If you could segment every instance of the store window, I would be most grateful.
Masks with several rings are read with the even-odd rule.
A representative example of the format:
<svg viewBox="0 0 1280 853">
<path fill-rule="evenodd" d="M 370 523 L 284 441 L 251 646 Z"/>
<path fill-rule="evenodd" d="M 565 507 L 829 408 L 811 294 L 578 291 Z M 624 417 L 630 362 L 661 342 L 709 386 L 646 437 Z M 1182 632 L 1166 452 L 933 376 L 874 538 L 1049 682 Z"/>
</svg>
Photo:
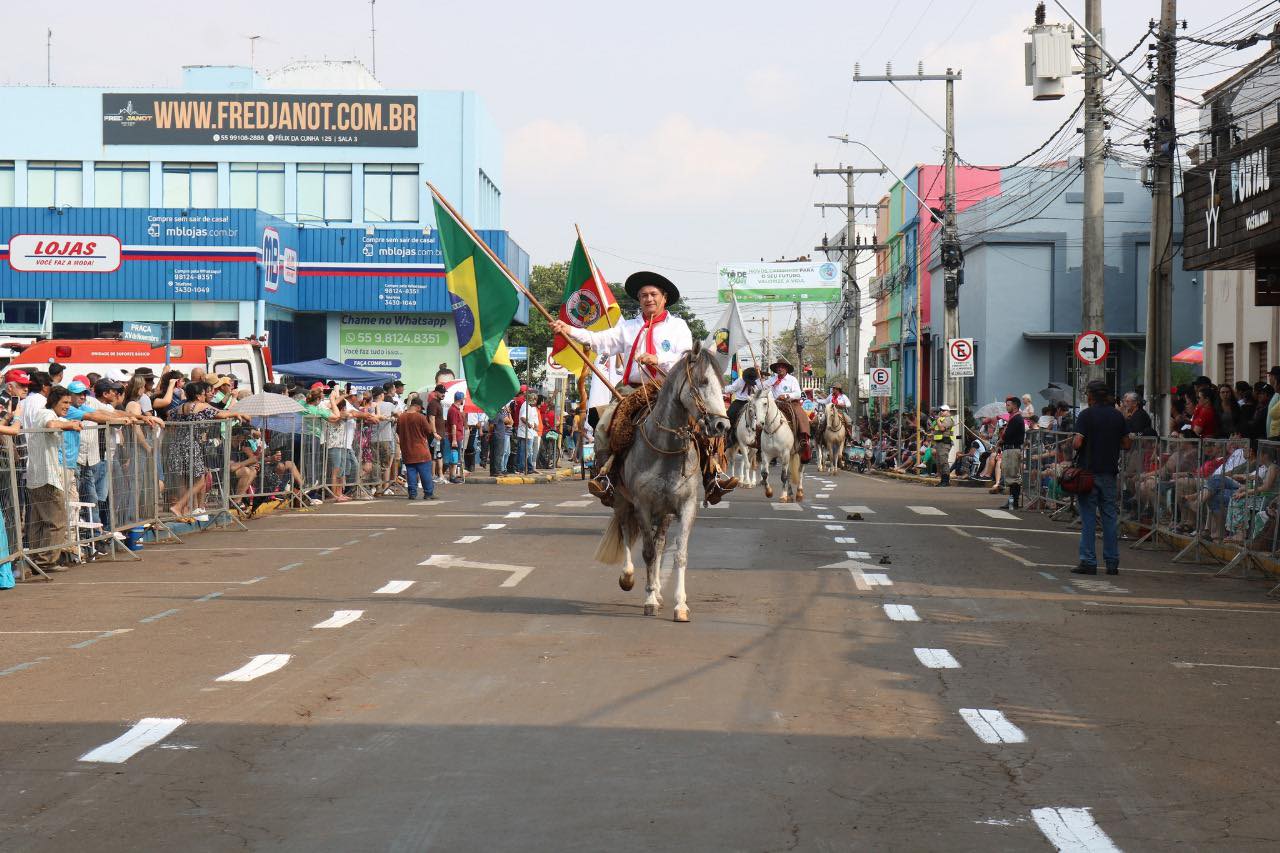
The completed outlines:
<svg viewBox="0 0 1280 853">
<path fill-rule="evenodd" d="M 352 218 L 352 177 L 350 164 L 334 163 L 299 163 L 297 169 L 297 217 L 299 221 L 349 222 Z"/>
<path fill-rule="evenodd" d="M 95 162 L 95 187 L 94 206 L 114 208 L 129 207 L 146 207 L 150 206 L 149 189 L 150 164 L 143 162 L 107 162 Z"/>
<path fill-rule="evenodd" d="M 162 206 L 173 208 L 212 208 L 218 206 L 217 180 L 217 163 L 165 162 L 162 167 L 163 179 Z"/>
<path fill-rule="evenodd" d="M 419 168 L 417 164 L 366 164 L 364 168 L 364 218 L 366 222 L 398 222 L 402 223 L 417 222 L 419 218 L 419 197 L 418 180 Z"/>
<path fill-rule="evenodd" d="M 15 206 L 15 165 L 13 161 L 0 161 L 0 206 Z"/>
<path fill-rule="evenodd" d="M 34 207 L 71 206 L 76 207 L 82 205 L 82 163 L 77 161 L 29 161 L 28 166 L 27 184 L 28 184 L 27 205 Z"/>
<path fill-rule="evenodd" d="M 230 206 L 236 208 L 254 208 L 276 216 L 283 216 L 285 207 L 284 163 L 253 163 L 230 163 Z"/>
<path fill-rule="evenodd" d="M 0 300 L 0 323 L 10 327 L 15 326 L 26 326 L 39 327 L 43 325 L 44 308 L 46 303 L 41 300 Z"/>
</svg>

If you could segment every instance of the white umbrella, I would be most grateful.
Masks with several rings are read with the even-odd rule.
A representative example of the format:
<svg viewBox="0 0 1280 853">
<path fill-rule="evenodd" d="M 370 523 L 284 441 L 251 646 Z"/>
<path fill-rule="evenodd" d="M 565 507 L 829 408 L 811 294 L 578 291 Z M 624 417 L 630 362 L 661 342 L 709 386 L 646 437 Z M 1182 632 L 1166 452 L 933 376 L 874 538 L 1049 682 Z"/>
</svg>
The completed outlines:
<svg viewBox="0 0 1280 853">
<path fill-rule="evenodd" d="M 296 400 L 284 395 L 267 392 L 261 392 L 237 401 L 229 407 L 229 411 L 253 417 L 263 417 L 288 414 L 295 414 L 303 411 L 302 407 Z"/>
</svg>

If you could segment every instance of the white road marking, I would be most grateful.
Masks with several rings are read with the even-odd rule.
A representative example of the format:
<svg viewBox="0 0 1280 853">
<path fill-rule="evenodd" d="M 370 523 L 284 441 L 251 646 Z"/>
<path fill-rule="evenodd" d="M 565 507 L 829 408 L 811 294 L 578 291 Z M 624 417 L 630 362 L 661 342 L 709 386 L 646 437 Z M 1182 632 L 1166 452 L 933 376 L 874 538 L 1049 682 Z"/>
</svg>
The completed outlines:
<svg viewBox="0 0 1280 853">
<path fill-rule="evenodd" d="M 484 506 L 504 507 L 513 505 L 517 502 L 513 500 L 493 500 L 483 503 Z"/>
<path fill-rule="evenodd" d="M 841 506 L 840 509 L 848 513 L 860 513 L 864 515 L 871 514 L 875 514 L 875 511 L 866 506 L 860 505 L 854 505 L 852 506 Z"/>
<path fill-rule="evenodd" d="M 184 724 L 185 720 L 178 718 L 144 718 L 115 740 L 98 747 L 81 756 L 79 760 L 85 762 L 110 763 L 123 763 L 142 750 L 160 741 Z"/>
<path fill-rule="evenodd" d="M 535 502 L 536 503 L 526 503 L 522 504 L 522 509 L 529 509 L 536 508 L 540 506 L 540 504 Z"/>
<path fill-rule="evenodd" d="M 1032 817 L 1039 829 L 1059 853 L 1120 853 L 1119 849 L 1097 824 L 1087 808 L 1044 807 L 1032 810 Z"/>
<path fill-rule="evenodd" d="M 464 568 L 481 569 L 508 572 L 512 575 L 501 583 L 500 587 L 514 587 L 532 572 L 535 567 L 515 565 L 477 562 L 459 559 L 451 555 L 433 555 L 417 565 L 450 568 Z"/>
<path fill-rule="evenodd" d="M 1170 663 L 1177 668 L 1184 668 L 1205 667 L 1239 669 L 1275 671 L 1280 671 L 1280 667 L 1274 666 L 1248 665 L 1242 665 L 1200 662 L 1174 661 Z"/>
<path fill-rule="evenodd" d="M 770 505 L 776 511 L 802 511 L 802 506 L 796 503 L 774 503 Z"/>
<path fill-rule="evenodd" d="M 1155 605 L 1145 605 L 1095 602 L 1083 602 L 1089 606 L 1114 607 L 1129 609 L 1164 609 L 1180 611 L 1197 611 L 1250 614 L 1280 615 L 1280 608 L 1268 608 L 1242 609 L 1207 607 Z"/>
<path fill-rule="evenodd" d="M 349 624 L 361 618 L 364 611 L 360 610 L 336 610 L 331 618 L 311 626 L 315 629 L 322 629 L 339 628 Z"/>
<path fill-rule="evenodd" d="M 825 529 L 831 531 L 841 531 L 845 530 L 845 526 L 838 524 L 828 524 L 824 525 Z"/>
<path fill-rule="evenodd" d="M 926 667 L 934 669 L 948 669 L 961 668 L 958 662 L 946 649 L 914 648 L 914 652 L 919 661 Z"/>
<path fill-rule="evenodd" d="M 278 571 L 283 572 L 290 571 L 303 565 L 303 562 L 294 562 L 278 568 Z"/>
<path fill-rule="evenodd" d="M 919 515 L 928 516 L 945 516 L 947 513 L 935 507 L 929 506 L 908 505 L 908 509 Z"/>
<path fill-rule="evenodd" d="M 962 708 L 958 712 L 982 742 L 991 744 L 1002 743 L 1020 743 L 1027 741 L 1026 735 L 1017 727 L 1007 720 L 1003 713 L 997 710 Z"/>
<path fill-rule="evenodd" d="M 893 586 L 892 582 L 887 575 L 880 573 L 867 573 L 859 568 L 849 568 L 849 571 L 854 581 L 857 588 L 862 591 L 866 591 L 876 586 Z"/>
<path fill-rule="evenodd" d="M 382 587 L 374 591 L 374 594 L 397 594 L 406 590 L 413 585 L 415 581 L 396 580 L 389 582 Z"/>
<path fill-rule="evenodd" d="M 915 609 L 911 605 L 893 604 L 884 604 L 883 608 L 887 616 L 893 621 L 902 621 L 917 622 L 921 620 Z"/>
<path fill-rule="evenodd" d="M 992 551 L 1020 563 L 1025 566 L 1032 567 L 1038 565 L 1037 563 L 1014 553 L 1010 552 L 1003 548 L 998 546 L 991 546 Z"/>
<path fill-rule="evenodd" d="M 482 539 L 482 535 L 465 535 L 454 541 L 454 544 L 471 544 Z"/>
<path fill-rule="evenodd" d="M 482 529 L 487 530 L 497 530 L 505 528 L 507 526 L 503 523 L 490 523 L 484 525 Z"/>
<path fill-rule="evenodd" d="M 870 559 L 870 552 L 854 550 L 849 550 L 845 552 L 847 557 L 850 559 L 861 560 L 866 560 Z"/>
<path fill-rule="evenodd" d="M 996 509 L 978 508 L 979 512 L 991 518 L 1003 520 L 1019 520 L 1021 517 L 1002 509 Z"/>
<path fill-rule="evenodd" d="M 588 500 L 567 500 L 561 502 L 556 505 L 557 507 L 578 508 L 589 506 L 592 502 Z"/>
<path fill-rule="evenodd" d="M 180 612 L 178 609 L 174 608 L 143 618 L 138 621 L 141 623 L 151 623 Z"/>
<path fill-rule="evenodd" d="M 830 520 L 834 519 L 834 516 L 830 514 L 818 514 L 816 518 L 823 520 Z"/>
<path fill-rule="evenodd" d="M 834 541 L 838 544 L 857 544 L 857 539 L 854 537 L 834 537 Z"/>
<path fill-rule="evenodd" d="M 364 518 L 417 518 L 413 513 L 363 513 L 341 512 L 323 512 L 323 515 L 295 515 L 273 516 L 275 520 L 290 521 L 325 519 L 339 517 Z M 187 547 L 179 550 L 192 550 Z"/>
<path fill-rule="evenodd" d="M 886 574 L 880 573 L 864 573 L 863 577 L 865 578 L 866 582 L 872 586 L 892 586 L 893 582 Z"/>
<path fill-rule="evenodd" d="M 261 576 L 250 579 L 241 582 L 241 585 L 252 585 L 267 579 L 266 576 Z"/>
<path fill-rule="evenodd" d="M 526 512 L 520 511 L 512 511 L 507 513 L 504 517 L 507 518 L 519 518 L 524 516 Z"/>
<path fill-rule="evenodd" d="M 1048 580 L 1053 581 L 1057 580 L 1056 576 L 1046 572 L 1039 572 L 1040 575 Z"/>
<path fill-rule="evenodd" d="M 1119 587 L 1107 580 L 1071 579 L 1071 583 L 1081 589 L 1089 592 L 1102 593 L 1129 594 L 1130 590 Z"/>
<path fill-rule="evenodd" d="M 825 511 L 829 509 L 827 506 L 819 505 L 810 505 L 811 509 L 819 511 Z"/>
<path fill-rule="evenodd" d="M 109 629 L 105 631 L 101 629 L 95 630 L 38 630 L 16 631 L 0 631 L 0 635 L 26 635 L 30 634 L 39 635 L 87 634 L 120 633 L 127 632 L 134 629 L 124 628 L 122 629 Z"/>
<path fill-rule="evenodd" d="M 857 589 L 861 591 L 868 591 L 872 586 L 868 583 L 864 574 L 860 569 L 849 569 L 850 573 Z"/>
<path fill-rule="evenodd" d="M 292 656 L 288 654 L 264 654 L 254 656 L 251 661 L 238 669 L 218 677 L 214 680 L 220 682 L 247 682 L 279 670 L 289 662 Z"/>
</svg>

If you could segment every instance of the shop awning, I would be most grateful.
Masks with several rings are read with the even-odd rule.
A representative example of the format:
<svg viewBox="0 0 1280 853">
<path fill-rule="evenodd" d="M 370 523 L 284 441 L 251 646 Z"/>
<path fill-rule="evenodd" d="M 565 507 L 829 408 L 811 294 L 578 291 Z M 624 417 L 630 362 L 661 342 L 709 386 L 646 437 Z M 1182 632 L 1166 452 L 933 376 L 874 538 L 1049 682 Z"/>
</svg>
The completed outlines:
<svg viewBox="0 0 1280 853">
<path fill-rule="evenodd" d="M 293 363 L 272 365 L 275 373 L 300 378 L 309 379 L 332 380 L 364 385 L 381 384 L 396 378 L 393 374 L 376 373 L 330 359 L 325 358 Z"/>
</svg>

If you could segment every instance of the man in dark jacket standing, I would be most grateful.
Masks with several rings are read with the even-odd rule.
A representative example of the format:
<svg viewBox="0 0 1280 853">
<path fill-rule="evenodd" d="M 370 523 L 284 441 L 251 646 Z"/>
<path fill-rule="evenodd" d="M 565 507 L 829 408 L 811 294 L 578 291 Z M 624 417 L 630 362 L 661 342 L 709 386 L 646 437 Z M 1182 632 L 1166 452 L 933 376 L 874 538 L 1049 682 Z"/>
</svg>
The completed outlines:
<svg viewBox="0 0 1280 853">
<path fill-rule="evenodd" d="M 1020 495 L 1022 483 L 1022 459 L 1025 440 L 1025 421 L 1020 412 L 1021 400 L 1015 395 L 1009 395 L 1005 402 L 1009 418 L 1001 434 L 1000 440 L 1001 466 L 1001 478 L 1009 488 L 1009 496 L 1005 509 L 1010 510 L 1020 508 Z"/>
<path fill-rule="evenodd" d="M 1076 453 L 1076 466 L 1093 473 L 1094 485 L 1092 491 L 1076 496 L 1082 524 L 1079 548 L 1079 565 L 1070 571 L 1077 574 L 1097 575 L 1096 540 L 1096 518 L 1101 514 L 1103 533 L 1103 555 L 1108 576 L 1119 572 L 1117 481 L 1120 455 L 1132 445 L 1124 417 L 1111 402 L 1109 387 L 1102 381 L 1089 382 L 1087 390 L 1089 405 L 1077 418 L 1073 443 Z"/>
</svg>

